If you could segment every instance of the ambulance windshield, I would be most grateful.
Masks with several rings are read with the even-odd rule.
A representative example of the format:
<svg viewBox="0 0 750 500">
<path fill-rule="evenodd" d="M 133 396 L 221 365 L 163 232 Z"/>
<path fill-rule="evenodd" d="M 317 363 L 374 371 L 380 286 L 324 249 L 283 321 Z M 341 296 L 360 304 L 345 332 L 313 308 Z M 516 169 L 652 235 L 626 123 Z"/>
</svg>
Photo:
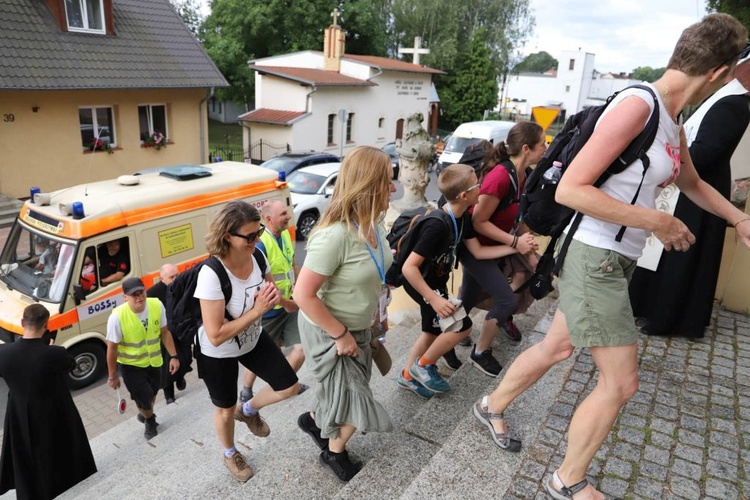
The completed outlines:
<svg viewBox="0 0 750 500">
<path fill-rule="evenodd" d="M 63 299 L 74 262 L 75 248 L 73 244 L 29 230 L 20 223 L 16 223 L 6 241 L 0 260 L 0 280 L 10 288 L 35 299 L 47 302 L 59 303 Z"/>
</svg>

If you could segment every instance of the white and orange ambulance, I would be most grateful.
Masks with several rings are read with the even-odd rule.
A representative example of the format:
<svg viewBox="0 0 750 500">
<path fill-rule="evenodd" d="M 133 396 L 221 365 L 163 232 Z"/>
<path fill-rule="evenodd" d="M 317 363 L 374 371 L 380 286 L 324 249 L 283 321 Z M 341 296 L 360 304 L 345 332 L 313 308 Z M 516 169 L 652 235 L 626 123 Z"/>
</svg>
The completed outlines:
<svg viewBox="0 0 750 500">
<path fill-rule="evenodd" d="M 49 331 L 56 335 L 55 344 L 65 346 L 76 358 L 76 366 L 68 378 L 71 388 L 81 388 L 97 380 L 103 375 L 106 365 L 106 324 L 110 311 L 123 302 L 121 282 L 126 277 L 138 276 L 148 288 L 159 280 L 159 268 L 166 263 L 174 263 L 181 271 L 206 257 L 204 239 L 210 220 L 225 203 L 237 198 L 259 206 L 269 199 L 278 198 L 290 207 L 290 196 L 286 183 L 277 179 L 277 173 L 271 170 L 238 162 L 223 162 L 204 166 L 184 165 L 155 169 L 104 181 L 75 186 L 50 193 L 32 193 L 33 199 L 25 202 L 10 232 L 0 256 L 0 341 L 7 343 L 20 338 L 22 312 L 29 304 L 40 303 L 50 310 Z M 107 266 L 124 262 L 124 278 L 107 284 Z M 107 249 L 107 242 L 119 242 L 120 251 L 112 258 Z"/>
</svg>

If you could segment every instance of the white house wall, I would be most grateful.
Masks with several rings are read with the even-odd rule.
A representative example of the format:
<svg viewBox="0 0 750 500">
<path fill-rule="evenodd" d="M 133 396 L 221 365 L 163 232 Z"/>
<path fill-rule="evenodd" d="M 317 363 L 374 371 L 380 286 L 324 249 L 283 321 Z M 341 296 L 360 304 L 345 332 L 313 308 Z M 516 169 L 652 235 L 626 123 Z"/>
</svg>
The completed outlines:
<svg viewBox="0 0 750 500">
<path fill-rule="evenodd" d="M 429 96 L 431 81 L 431 74 L 385 71 L 374 80 L 378 85 L 371 87 L 320 86 L 310 97 L 311 115 L 296 120 L 291 127 L 251 124 L 250 140 L 254 142 L 261 138 L 270 140 L 273 129 L 289 129 L 289 142 L 292 149 L 326 151 L 337 155 L 341 153 L 341 126 L 346 127 L 346 121 L 342 124 L 338 117 L 339 110 L 344 109 L 349 113 L 354 113 L 352 141 L 344 145 L 343 154 L 358 145 L 372 145 L 378 147 L 395 140 L 397 121 L 417 112 L 422 113 L 424 120 L 421 125 L 426 128 L 430 109 Z M 297 111 L 305 111 L 305 96 L 313 89 L 295 82 L 256 74 L 256 107 Z M 329 146 L 327 140 L 328 114 L 336 115 L 333 137 L 336 146 Z M 383 128 L 378 128 L 379 118 L 383 118 Z"/>
<path fill-rule="evenodd" d="M 510 75 L 506 84 L 506 89 L 503 96 L 511 100 L 507 105 L 508 110 L 512 110 L 514 106 L 518 108 L 521 114 L 530 115 L 532 106 L 541 106 L 549 104 L 552 101 L 560 102 L 560 84 L 553 76 L 543 75 Z"/>
<path fill-rule="evenodd" d="M 269 57 L 255 61 L 255 65 L 264 66 L 293 67 L 315 69 L 322 69 L 324 64 L 323 52 L 314 51 L 306 51 Z"/>
</svg>

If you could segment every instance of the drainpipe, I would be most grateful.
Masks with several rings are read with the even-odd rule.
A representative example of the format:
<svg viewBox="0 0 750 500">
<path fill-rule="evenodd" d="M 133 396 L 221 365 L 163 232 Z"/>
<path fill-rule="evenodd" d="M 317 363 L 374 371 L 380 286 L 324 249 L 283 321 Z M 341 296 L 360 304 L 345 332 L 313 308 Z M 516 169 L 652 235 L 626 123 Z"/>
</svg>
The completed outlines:
<svg viewBox="0 0 750 500">
<path fill-rule="evenodd" d="M 207 160 L 205 142 L 207 120 L 204 116 L 204 105 L 210 98 L 214 96 L 215 92 L 215 87 L 212 86 L 207 96 L 201 100 L 199 104 L 200 126 L 200 163 L 202 164 Z"/>
<path fill-rule="evenodd" d="M 383 69 L 379 69 L 374 75 L 366 79 L 369 81 L 373 80 L 379 76 L 383 73 Z"/>
<path fill-rule="evenodd" d="M 311 101 L 310 96 L 316 92 L 318 90 L 316 85 L 312 85 L 312 90 L 306 94 L 306 105 L 305 112 L 310 114 L 311 110 L 311 104 L 310 106 Z"/>
</svg>

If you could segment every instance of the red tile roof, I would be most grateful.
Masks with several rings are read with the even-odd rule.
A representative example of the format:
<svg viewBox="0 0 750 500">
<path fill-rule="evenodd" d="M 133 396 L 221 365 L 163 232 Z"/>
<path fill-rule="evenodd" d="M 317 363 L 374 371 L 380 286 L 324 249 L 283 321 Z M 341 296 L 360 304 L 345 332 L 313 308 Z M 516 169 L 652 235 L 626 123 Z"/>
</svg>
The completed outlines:
<svg viewBox="0 0 750 500">
<path fill-rule="evenodd" d="M 355 55 L 343 54 L 342 59 L 350 60 L 364 63 L 377 68 L 385 70 L 392 70 L 408 72 L 438 74 L 444 74 L 443 71 L 415 64 L 409 62 L 376 56 Z"/>
<path fill-rule="evenodd" d="M 283 110 L 279 110 L 264 108 L 260 108 L 239 116 L 238 119 L 241 121 L 272 124 L 285 125 L 290 125 L 298 119 L 308 114 L 309 113 Z"/>
<path fill-rule="evenodd" d="M 262 74 L 267 74 L 311 85 L 322 86 L 378 86 L 374 82 L 358 79 L 340 74 L 338 72 L 315 69 L 292 67 L 285 67 L 258 65 L 250 65 L 250 69 L 257 71 Z"/>
</svg>

